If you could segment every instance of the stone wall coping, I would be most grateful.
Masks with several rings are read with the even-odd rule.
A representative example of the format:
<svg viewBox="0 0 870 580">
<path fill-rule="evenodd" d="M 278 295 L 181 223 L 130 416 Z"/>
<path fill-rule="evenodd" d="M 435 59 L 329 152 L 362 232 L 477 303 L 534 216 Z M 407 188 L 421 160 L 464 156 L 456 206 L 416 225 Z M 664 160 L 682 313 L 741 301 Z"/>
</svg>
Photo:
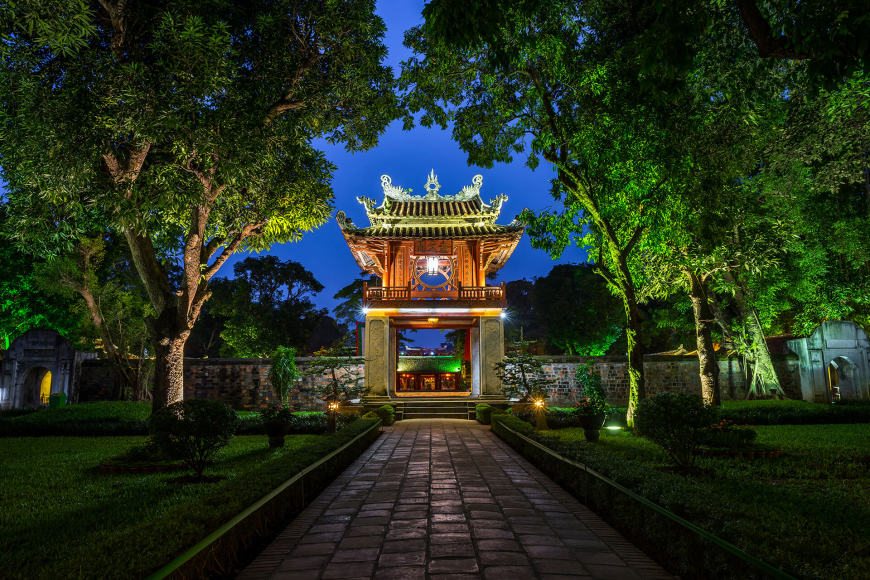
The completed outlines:
<svg viewBox="0 0 870 580">
<path fill-rule="evenodd" d="M 271 365 L 271 358 L 265 358 L 189 358 L 185 357 L 185 364 L 197 366 L 205 366 L 214 364 L 227 365 Z M 317 361 L 316 357 L 296 357 L 297 364 L 302 364 L 311 363 Z M 351 356 L 346 358 L 359 363 L 365 363 L 364 357 Z"/>
</svg>

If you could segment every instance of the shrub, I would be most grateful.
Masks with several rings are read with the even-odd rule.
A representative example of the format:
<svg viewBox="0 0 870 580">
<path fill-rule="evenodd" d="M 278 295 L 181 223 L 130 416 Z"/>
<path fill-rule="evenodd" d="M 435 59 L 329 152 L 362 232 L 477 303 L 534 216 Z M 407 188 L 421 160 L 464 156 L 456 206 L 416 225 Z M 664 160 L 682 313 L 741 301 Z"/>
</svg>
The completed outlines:
<svg viewBox="0 0 870 580">
<path fill-rule="evenodd" d="M 293 410 L 291 407 L 280 404 L 278 405 L 273 405 L 259 411 L 260 416 L 263 424 L 268 423 L 274 423 L 291 422 Z"/>
<path fill-rule="evenodd" d="M 576 373 L 576 383 L 583 396 L 592 399 L 597 399 L 603 402 L 606 397 L 606 392 L 603 385 L 600 373 L 594 372 L 592 363 L 586 363 L 578 366 Z"/>
<path fill-rule="evenodd" d="M 372 411 L 382 419 L 384 427 L 391 425 L 395 422 L 394 415 L 394 408 L 389 405 L 384 405 L 378 408 L 377 408 Z"/>
<path fill-rule="evenodd" d="M 302 412 L 296 412 L 291 414 L 289 434 L 322 434 L 326 432 L 327 428 L 327 413 L 320 411 L 304 411 Z M 337 429 L 343 428 L 360 417 L 359 413 L 338 413 L 336 417 Z"/>
<path fill-rule="evenodd" d="M 479 404 L 475 406 L 475 417 L 477 422 L 484 425 L 490 425 L 490 416 L 493 411 L 493 407 L 487 404 Z"/>
<path fill-rule="evenodd" d="M 677 467 L 684 469 L 694 466 L 696 452 L 710 426 L 717 418 L 717 410 L 705 404 L 701 396 L 682 393 L 663 393 L 640 400 L 635 415 L 635 425 L 639 434 L 649 439 L 663 448 Z"/>
<path fill-rule="evenodd" d="M 721 447 L 733 449 L 749 445 L 755 440 L 757 433 L 752 425 L 739 425 L 729 420 L 721 420 L 710 427 L 703 436 L 702 443 L 712 447 Z"/>
<path fill-rule="evenodd" d="M 295 363 L 296 349 L 292 347 L 288 347 L 278 346 L 272 356 L 270 369 L 268 375 L 269 380 L 272 387 L 282 405 L 288 406 L 290 392 L 295 383 L 300 377 L 299 372 Z"/>
<path fill-rule="evenodd" d="M 149 426 L 153 441 L 164 451 L 171 456 L 183 458 L 198 477 L 202 477 L 203 470 L 208 461 L 214 458 L 218 451 L 226 445 L 237 429 L 240 421 L 235 411 L 223 403 L 204 399 L 191 399 L 174 403 L 153 413 L 149 420 Z"/>
<path fill-rule="evenodd" d="M 547 410 L 547 425 L 549 429 L 560 429 L 580 426 L 579 420 L 574 408 L 566 407 L 549 407 Z M 525 422 L 532 424 L 536 421 L 535 416 L 533 411 L 522 411 L 515 414 L 515 416 Z"/>
<path fill-rule="evenodd" d="M 17 417 L 37 412 L 39 409 L 33 406 L 28 406 L 22 408 L 0 409 L 0 419 Z"/>
<path fill-rule="evenodd" d="M 366 413 L 361 417 L 366 420 L 371 419 L 376 419 L 381 418 L 377 414 L 371 411 Z"/>
<path fill-rule="evenodd" d="M 721 419 L 728 419 L 740 424 L 765 425 L 791 425 L 867 423 L 870 422 L 870 401 L 851 400 L 830 404 L 814 403 L 803 401 L 756 400 L 742 401 L 724 401 L 720 414 Z"/>
</svg>

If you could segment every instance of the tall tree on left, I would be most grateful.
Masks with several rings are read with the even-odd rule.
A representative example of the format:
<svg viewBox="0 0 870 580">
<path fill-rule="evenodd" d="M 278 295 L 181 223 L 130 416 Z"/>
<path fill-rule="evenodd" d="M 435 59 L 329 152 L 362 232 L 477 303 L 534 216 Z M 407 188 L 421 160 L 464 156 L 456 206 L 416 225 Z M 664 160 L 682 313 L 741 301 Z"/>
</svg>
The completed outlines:
<svg viewBox="0 0 870 580">
<path fill-rule="evenodd" d="M 51 6 L 52 2 L 0 3 L 3 42 L 0 46 L 0 170 L 8 182 L 11 219 L 6 233 L 31 251 L 48 254 L 69 250 L 81 232 L 97 226 L 124 234 L 155 314 L 146 319 L 156 353 L 154 408 L 183 399 L 183 347 L 209 294 L 209 281 L 232 254 L 295 240 L 329 218 L 333 196 L 329 183 L 335 168 L 311 145 L 314 138 L 343 143 L 349 151 L 369 149 L 397 113 L 391 69 L 385 66 L 384 25 L 370 0 L 283 0 L 146 2 L 141 0 L 104 0 Z M 173 265 L 182 271 L 177 279 L 167 274 Z"/>
</svg>

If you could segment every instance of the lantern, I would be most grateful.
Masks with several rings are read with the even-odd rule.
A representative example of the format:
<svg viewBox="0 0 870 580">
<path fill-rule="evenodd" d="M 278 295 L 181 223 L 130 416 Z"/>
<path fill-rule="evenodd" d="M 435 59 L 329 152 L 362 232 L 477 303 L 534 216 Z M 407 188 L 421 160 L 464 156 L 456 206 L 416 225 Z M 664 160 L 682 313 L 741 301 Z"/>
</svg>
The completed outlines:
<svg viewBox="0 0 870 580">
<path fill-rule="evenodd" d="M 336 427 L 336 415 L 341 401 L 339 396 L 338 396 L 333 392 L 323 399 L 327 402 L 327 433 L 330 434 L 335 433 Z"/>
<path fill-rule="evenodd" d="M 439 272 L 439 258 L 431 256 L 427 258 L 427 274 L 431 276 L 436 276 Z"/>
</svg>

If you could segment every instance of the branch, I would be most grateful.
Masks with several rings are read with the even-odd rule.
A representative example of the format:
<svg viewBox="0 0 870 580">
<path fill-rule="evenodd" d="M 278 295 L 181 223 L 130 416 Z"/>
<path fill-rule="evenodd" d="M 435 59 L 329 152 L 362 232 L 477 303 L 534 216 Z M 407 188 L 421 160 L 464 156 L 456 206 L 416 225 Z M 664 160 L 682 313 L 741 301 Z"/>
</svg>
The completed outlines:
<svg viewBox="0 0 870 580">
<path fill-rule="evenodd" d="M 809 53 L 795 51 L 793 47 L 789 47 L 789 37 L 782 35 L 774 38 L 772 30 L 766 19 L 761 13 L 756 4 L 755 0 L 735 0 L 743 21 L 758 49 L 759 55 L 764 58 L 794 59 L 799 60 L 812 58 Z"/>
</svg>

